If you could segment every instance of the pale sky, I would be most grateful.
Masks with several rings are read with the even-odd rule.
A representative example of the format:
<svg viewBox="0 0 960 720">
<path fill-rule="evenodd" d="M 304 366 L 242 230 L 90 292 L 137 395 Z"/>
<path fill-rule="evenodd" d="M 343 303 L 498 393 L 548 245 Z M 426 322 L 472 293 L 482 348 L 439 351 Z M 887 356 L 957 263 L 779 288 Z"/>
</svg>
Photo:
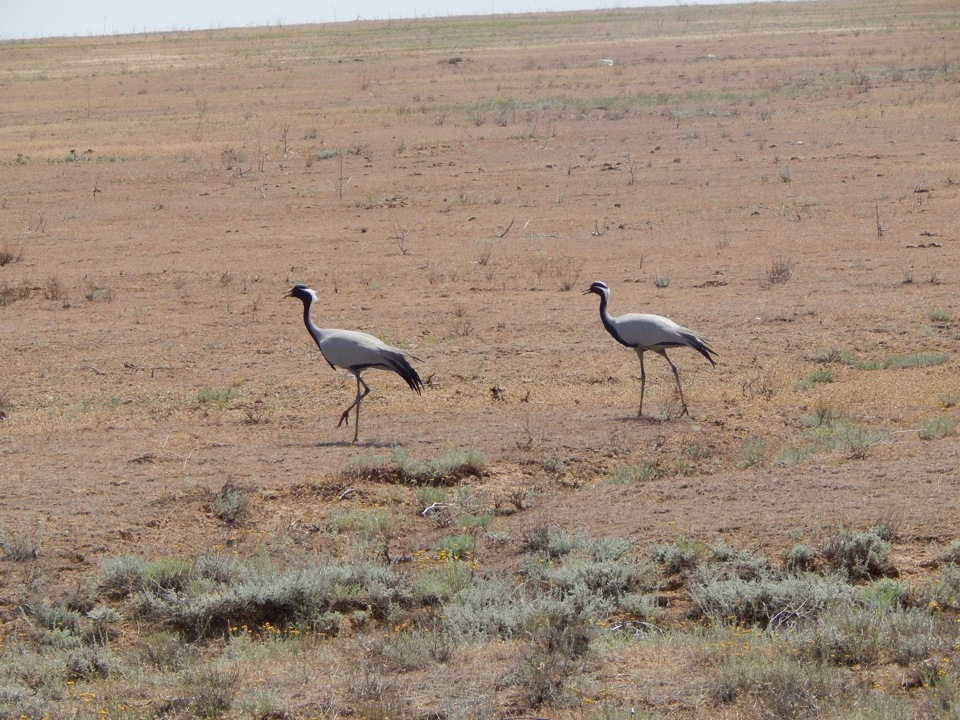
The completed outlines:
<svg viewBox="0 0 960 720">
<path fill-rule="evenodd" d="M 625 0 L 145 0 L 0 0 L 0 39 L 14 39 L 65 36 L 107 35 L 140 32 L 336 22 L 358 20 L 537 12 L 684 4 L 725 4 L 738 0 Z"/>
</svg>

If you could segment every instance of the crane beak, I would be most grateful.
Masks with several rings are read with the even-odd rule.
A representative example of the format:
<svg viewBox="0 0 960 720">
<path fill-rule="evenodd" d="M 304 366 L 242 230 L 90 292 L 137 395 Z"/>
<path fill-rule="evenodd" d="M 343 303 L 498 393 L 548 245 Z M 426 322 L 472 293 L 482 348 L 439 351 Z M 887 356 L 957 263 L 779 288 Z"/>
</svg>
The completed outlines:
<svg viewBox="0 0 960 720">
<path fill-rule="evenodd" d="M 293 295 L 292 290 L 291 290 L 282 295 L 282 298 L 286 298 L 293 297 Z"/>
</svg>

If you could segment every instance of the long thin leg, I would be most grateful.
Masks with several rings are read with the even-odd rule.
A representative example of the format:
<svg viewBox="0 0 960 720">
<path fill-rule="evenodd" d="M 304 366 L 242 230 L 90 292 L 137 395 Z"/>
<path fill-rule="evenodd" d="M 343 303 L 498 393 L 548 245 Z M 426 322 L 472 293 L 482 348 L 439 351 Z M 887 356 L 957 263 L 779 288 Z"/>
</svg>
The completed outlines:
<svg viewBox="0 0 960 720">
<path fill-rule="evenodd" d="M 645 369 L 644 364 L 643 351 L 637 351 L 641 366 L 641 385 L 640 404 L 637 418 L 642 417 L 642 409 L 645 390 Z"/>
<path fill-rule="evenodd" d="M 688 409 L 684 398 L 680 381 L 678 370 L 672 361 L 670 360 L 665 351 L 658 351 L 667 361 L 673 372 L 677 384 L 677 388 L 680 396 L 682 408 L 679 416 L 685 415 L 689 415 Z"/>
<path fill-rule="evenodd" d="M 354 444 L 358 441 L 359 429 L 360 401 L 371 391 L 358 373 L 357 377 L 358 381 L 358 393 L 359 391 L 359 385 L 362 384 L 364 389 L 363 394 L 358 396 L 356 401 L 355 424 L 355 435 L 353 439 Z"/>
<path fill-rule="evenodd" d="M 356 442 L 358 438 L 359 416 L 359 408 L 361 400 L 371 391 L 362 379 L 359 373 L 354 373 L 357 380 L 357 394 L 353 403 L 344 410 L 338 423 L 338 427 L 349 423 L 349 415 L 351 410 L 355 407 L 357 407 L 355 425 L 355 436 L 352 442 Z M 361 384 L 364 390 L 361 393 Z"/>
</svg>

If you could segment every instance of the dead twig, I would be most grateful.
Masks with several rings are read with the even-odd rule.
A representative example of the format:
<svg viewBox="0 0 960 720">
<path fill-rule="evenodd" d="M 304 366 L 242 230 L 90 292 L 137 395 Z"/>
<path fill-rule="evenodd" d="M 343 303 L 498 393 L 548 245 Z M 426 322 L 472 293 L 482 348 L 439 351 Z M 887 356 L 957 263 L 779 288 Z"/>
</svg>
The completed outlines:
<svg viewBox="0 0 960 720">
<path fill-rule="evenodd" d="M 433 512 L 437 511 L 444 507 L 447 507 L 451 505 L 451 503 L 441 502 L 434 502 L 419 513 L 423 516 L 426 516 Z"/>
<path fill-rule="evenodd" d="M 608 228 L 606 222 L 605 223 L 603 229 L 601 230 L 597 221 L 595 221 L 595 229 L 587 237 L 600 237 L 605 234 Z"/>
</svg>

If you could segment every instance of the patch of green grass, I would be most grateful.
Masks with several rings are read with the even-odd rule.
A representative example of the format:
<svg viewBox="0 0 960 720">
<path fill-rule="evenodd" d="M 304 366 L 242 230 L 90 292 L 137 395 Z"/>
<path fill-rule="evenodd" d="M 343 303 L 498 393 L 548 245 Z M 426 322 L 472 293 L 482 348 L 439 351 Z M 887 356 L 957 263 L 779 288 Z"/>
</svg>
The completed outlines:
<svg viewBox="0 0 960 720">
<path fill-rule="evenodd" d="M 471 535 L 461 535 L 447 536 L 439 539 L 434 546 L 435 553 L 441 558 L 455 560 L 468 560 L 473 556 L 476 550 L 476 539 Z"/>
<path fill-rule="evenodd" d="M 833 425 L 828 432 L 822 436 L 822 440 L 833 450 L 842 454 L 851 459 L 862 459 L 866 458 L 871 447 L 889 441 L 889 435 L 884 431 L 849 422 L 841 422 Z"/>
<path fill-rule="evenodd" d="M 197 392 L 196 399 L 197 404 L 209 409 L 221 410 L 225 409 L 232 396 L 232 388 L 219 389 L 208 386 L 205 386 Z"/>
<path fill-rule="evenodd" d="M 638 464 L 620 464 L 616 466 L 610 476 L 610 482 L 615 485 L 622 485 L 646 482 L 655 478 L 657 474 L 657 466 L 655 462 L 651 460 L 646 460 Z"/>
<path fill-rule="evenodd" d="M 837 417 L 831 409 L 825 406 L 817 406 L 813 412 L 800 418 L 800 423 L 803 428 L 802 439 L 779 451 L 775 456 L 773 461 L 775 465 L 786 467 L 796 464 L 821 453 L 832 452 L 841 454 L 851 459 L 862 459 L 866 457 L 873 446 L 889 441 L 889 435 L 884 431 L 859 424 L 846 419 Z"/>
<path fill-rule="evenodd" d="M 746 469 L 760 465 L 763 461 L 765 454 L 765 443 L 761 437 L 752 436 L 745 439 L 742 444 L 735 461 L 735 466 L 739 469 Z"/>
<path fill-rule="evenodd" d="M 806 445 L 790 445 L 777 451 L 772 460 L 773 465 L 779 467 L 791 467 L 807 460 L 815 454 L 815 450 L 812 446 Z"/>
<path fill-rule="evenodd" d="M 400 519 L 393 511 L 387 508 L 355 508 L 347 510 L 333 510 L 328 517 L 328 523 L 334 530 L 358 533 L 369 538 L 377 538 L 386 539 L 394 536 L 399 529 Z"/>
<path fill-rule="evenodd" d="M 850 702 L 860 702 L 849 698 L 851 690 L 842 671 L 829 665 L 814 663 L 784 651 L 780 634 L 733 626 L 722 626 L 709 629 L 703 636 L 700 644 L 706 665 L 712 670 L 708 699 L 719 706 L 735 703 L 749 706 L 757 718 L 801 718 L 836 717 L 837 698 L 844 697 Z"/>
<path fill-rule="evenodd" d="M 4 550 L 5 557 L 17 562 L 24 562 L 38 559 L 41 552 L 45 530 L 45 524 L 41 517 L 30 521 L 22 521 L 16 533 L 10 533 L 0 527 L 0 548 Z"/>
<path fill-rule="evenodd" d="M 882 364 L 883 369 L 895 369 L 928 367 L 939 365 L 949 361 L 949 354 L 942 352 L 926 352 L 907 355 L 893 355 L 885 357 Z"/>
<path fill-rule="evenodd" d="M 935 351 L 903 355 L 889 355 L 884 357 L 862 358 L 848 351 L 835 348 L 829 348 L 813 354 L 812 359 L 819 362 L 842 364 L 860 370 L 871 371 L 889 369 L 902 369 L 920 367 L 928 367 L 942 364 L 949 360 L 949 354 Z"/>
<path fill-rule="evenodd" d="M 489 526 L 493 519 L 493 515 L 488 512 L 483 512 L 479 513 L 464 513 L 457 518 L 458 522 L 463 528 L 468 530 L 475 529 L 482 529 Z"/>
<path fill-rule="evenodd" d="M 814 353 L 811 359 L 817 362 L 828 363 L 835 363 L 850 366 L 855 365 L 856 359 L 852 352 L 833 347 L 831 348 L 823 349 Z"/>
<path fill-rule="evenodd" d="M 941 439 L 953 435 L 956 430 L 956 422 L 952 417 L 945 415 L 938 415 L 938 416 L 921 421 L 917 431 L 920 439 L 927 440 Z"/>
<path fill-rule="evenodd" d="M 861 601 L 864 606 L 884 611 L 905 606 L 910 596 L 910 587 L 892 578 L 882 578 L 861 590 Z"/>
<path fill-rule="evenodd" d="M 944 323 L 950 322 L 953 318 L 953 314 L 949 309 L 936 308 L 930 312 L 929 318 L 931 322 Z"/>
<path fill-rule="evenodd" d="M 404 450 L 397 448 L 388 456 L 373 449 L 350 455 L 347 459 L 344 471 L 345 475 L 379 481 L 419 484 L 452 485 L 467 477 L 480 477 L 486 465 L 486 455 L 479 450 L 447 450 L 428 462 L 418 460 Z"/>
<path fill-rule="evenodd" d="M 833 372 L 826 368 L 820 368 L 813 371 L 803 378 L 794 384 L 794 389 L 798 391 L 806 391 L 818 384 L 826 383 L 830 383 L 834 381 L 834 377 Z"/>
</svg>

